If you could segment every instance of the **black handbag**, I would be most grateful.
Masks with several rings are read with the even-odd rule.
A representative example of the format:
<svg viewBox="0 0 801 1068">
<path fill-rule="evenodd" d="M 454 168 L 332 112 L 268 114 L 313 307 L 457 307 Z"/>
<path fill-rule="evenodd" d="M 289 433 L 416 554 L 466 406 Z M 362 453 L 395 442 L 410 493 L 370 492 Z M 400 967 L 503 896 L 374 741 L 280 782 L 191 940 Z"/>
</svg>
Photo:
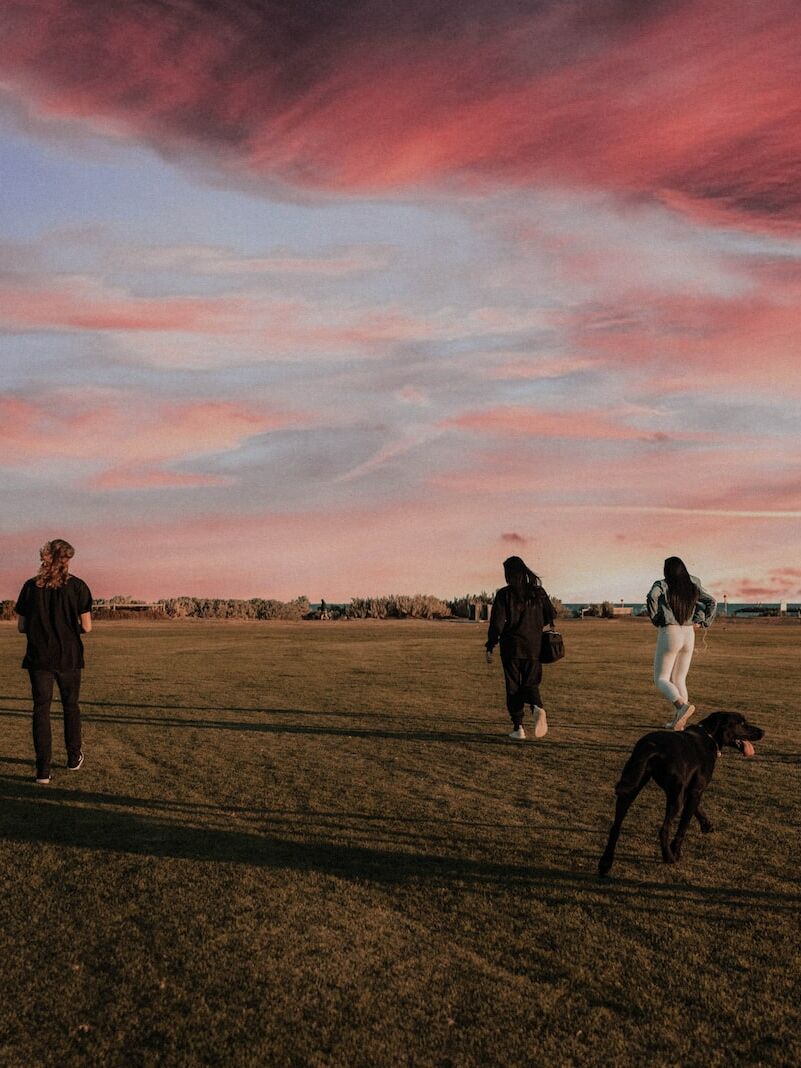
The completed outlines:
<svg viewBox="0 0 801 1068">
<path fill-rule="evenodd" d="M 565 654 L 564 642 L 561 634 L 554 629 L 544 630 L 542 634 L 540 656 L 540 663 L 547 664 L 553 663 L 563 658 Z"/>
</svg>

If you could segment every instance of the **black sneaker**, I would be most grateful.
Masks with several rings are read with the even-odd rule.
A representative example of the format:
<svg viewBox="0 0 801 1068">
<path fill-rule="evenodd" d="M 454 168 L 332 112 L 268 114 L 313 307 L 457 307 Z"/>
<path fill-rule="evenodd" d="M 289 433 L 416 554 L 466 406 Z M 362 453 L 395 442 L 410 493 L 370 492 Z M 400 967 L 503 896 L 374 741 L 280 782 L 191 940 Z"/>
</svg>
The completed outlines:
<svg viewBox="0 0 801 1068">
<path fill-rule="evenodd" d="M 68 770 L 75 771 L 79 770 L 82 766 L 85 758 L 83 752 L 81 751 L 76 758 L 68 760 L 67 766 Z"/>
<path fill-rule="evenodd" d="M 51 776 L 49 772 L 41 774 L 37 771 L 35 778 L 36 783 L 42 785 L 48 785 L 51 781 Z"/>
</svg>

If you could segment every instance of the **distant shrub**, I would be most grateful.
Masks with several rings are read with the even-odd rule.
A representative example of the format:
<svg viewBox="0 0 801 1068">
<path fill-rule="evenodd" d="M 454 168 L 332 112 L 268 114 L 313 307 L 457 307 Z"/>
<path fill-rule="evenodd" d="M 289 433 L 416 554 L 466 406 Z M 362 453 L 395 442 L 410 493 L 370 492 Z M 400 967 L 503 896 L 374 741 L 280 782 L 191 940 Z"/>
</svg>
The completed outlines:
<svg viewBox="0 0 801 1068">
<path fill-rule="evenodd" d="M 283 602 L 275 599 L 253 598 L 248 600 L 211 598 L 184 597 L 169 598 L 159 603 L 168 618 L 176 619 L 187 618 L 212 619 L 289 620 L 300 620 L 309 613 L 310 605 L 307 597 L 299 597 L 290 602 Z"/>
<path fill-rule="evenodd" d="M 603 601 L 605 602 L 592 604 L 582 609 L 581 615 L 585 617 L 600 618 L 614 618 L 614 609 L 612 603 L 608 601 Z"/>
<path fill-rule="evenodd" d="M 449 604 L 436 597 L 429 595 L 415 594 L 417 595 L 390 595 L 372 598 L 353 598 L 348 607 L 348 618 L 371 619 L 399 619 L 408 618 L 431 619 L 447 618 L 451 615 Z"/>
<path fill-rule="evenodd" d="M 471 605 L 492 605 L 495 596 L 483 590 L 480 594 L 468 594 L 446 602 L 453 617 L 467 619 L 472 618 L 471 611 Z M 571 618 L 574 614 L 572 610 L 564 606 L 563 602 L 557 597 L 551 596 L 550 600 L 557 618 Z"/>
<path fill-rule="evenodd" d="M 481 604 L 482 605 L 491 605 L 494 599 L 494 595 L 482 590 L 482 593 L 461 596 L 447 602 L 448 607 L 452 616 L 467 619 L 471 618 L 471 605 Z"/>
<path fill-rule="evenodd" d="M 3 600 L 0 603 L 0 620 L 5 621 L 10 621 L 16 618 L 14 610 L 15 601 L 11 600 Z"/>
<path fill-rule="evenodd" d="M 572 618 L 574 614 L 574 611 L 564 605 L 560 598 L 551 596 L 550 599 L 556 618 Z"/>
<path fill-rule="evenodd" d="M 152 605 L 144 609 L 128 610 L 124 607 L 126 602 L 113 602 L 123 606 L 112 608 L 110 602 L 93 605 L 92 614 L 95 619 L 101 621 L 114 620 L 118 621 L 139 620 L 157 620 L 166 618 L 166 614 L 162 606 L 158 604 Z"/>
</svg>

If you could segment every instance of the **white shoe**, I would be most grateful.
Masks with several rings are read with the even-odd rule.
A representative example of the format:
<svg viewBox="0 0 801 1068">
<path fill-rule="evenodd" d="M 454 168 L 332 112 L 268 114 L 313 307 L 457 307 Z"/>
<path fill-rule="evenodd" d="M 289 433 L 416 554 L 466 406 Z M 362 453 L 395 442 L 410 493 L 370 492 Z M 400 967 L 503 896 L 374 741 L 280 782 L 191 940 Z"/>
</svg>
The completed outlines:
<svg viewBox="0 0 801 1068">
<path fill-rule="evenodd" d="M 509 738 L 516 740 L 525 740 L 526 736 L 525 732 L 522 726 L 521 726 L 509 733 Z"/>
<path fill-rule="evenodd" d="M 545 709 L 538 706 L 533 706 L 533 713 L 535 718 L 534 735 L 537 739 L 544 737 L 548 731 L 548 726 L 546 713 Z"/>
<path fill-rule="evenodd" d="M 673 719 L 669 722 L 665 724 L 665 727 L 674 731 L 683 731 L 687 722 L 695 712 L 695 706 L 686 702 L 677 710 Z"/>
</svg>

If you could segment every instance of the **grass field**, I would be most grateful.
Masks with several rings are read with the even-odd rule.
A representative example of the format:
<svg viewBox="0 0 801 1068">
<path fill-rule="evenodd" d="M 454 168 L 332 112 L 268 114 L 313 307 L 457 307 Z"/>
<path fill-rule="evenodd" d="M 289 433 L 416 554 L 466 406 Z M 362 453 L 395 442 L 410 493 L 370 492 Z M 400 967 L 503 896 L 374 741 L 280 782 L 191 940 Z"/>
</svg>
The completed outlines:
<svg viewBox="0 0 801 1068">
<path fill-rule="evenodd" d="M 4 1065 L 788 1065 L 801 1063 L 799 992 L 799 626 L 761 621 L 716 626 L 690 672 L 691 694 L 701 710 L 738 709 L 768 732 L 752 762 L 728 751 L 705 798 L 718 832 L 704 837 L 691 827 L 680 866 L 662 865 L 656 840 L 664 796 L 651 785 L 628 815 L 611 880 L 599 883 L 595 871 L 613 809 L 613 785 L 633 741 L 667 717 L 650 681 L 654 628 L 637 621 L 577 621 L 563 625 L 569 658 L 546 669 L 545 696 L 552 730 L 543 742 L 508 742 L 501 673 L 482 662 L 483 627 L 443 623 L 113 623 L 97 625 L 89 640 L 83 704 L 86 765 L 78 774 L 64 770 L 59 714 L 54 717 L 56 768 L 49 788 L 33 784 L 27 676 L 19 669 L 23 642 L 10 624 L 0 627 L 2 742 L 0 749 L 0 943 L 3 965 L 0 1062 Z"/>
</svg>

